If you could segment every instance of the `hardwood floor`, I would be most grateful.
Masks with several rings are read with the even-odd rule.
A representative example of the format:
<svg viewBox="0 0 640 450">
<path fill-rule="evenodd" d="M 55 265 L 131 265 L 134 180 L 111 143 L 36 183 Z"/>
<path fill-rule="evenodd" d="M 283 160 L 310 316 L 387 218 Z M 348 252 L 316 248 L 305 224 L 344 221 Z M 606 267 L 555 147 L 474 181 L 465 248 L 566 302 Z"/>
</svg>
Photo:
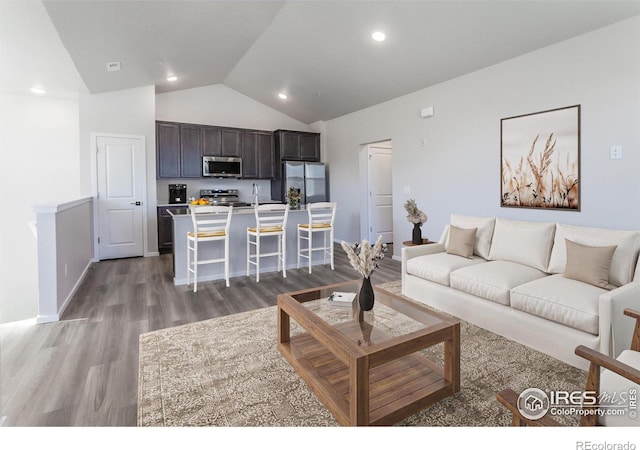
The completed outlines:
<svg viewBox="0 0 640 450">
<path fill-rule="evenodd" d="M 326 266 L 315 266 L 311 275 L 304 269 L 287 271 L 287 279 L 276 273 L 261 274 L 260 283 L 255 283 L 255 277 L 240 277 L 231 279 L 231 287 L 225 288 L 224 280 L 200 283 L 197 294 L 185 286 L 173 286 L 171 255 L 104 261 L 94 264 L 66 310 L 60 322 L 38 325 L 20 323 L 0 325 L 0 360 L 2 399 L 0 418 L 6 416 L 4 426 L 135 426 L 137 417 L 138 339 L 140 334 L 155 330 L 274 305 L 278 293 L 324 285 L 358 278 L 342 249 L 336 244 L 335 271 Z M 391 259 L 392 248 L 372 277 L 373 284 L 400 280 L 400 262 Z"/>
</svg>

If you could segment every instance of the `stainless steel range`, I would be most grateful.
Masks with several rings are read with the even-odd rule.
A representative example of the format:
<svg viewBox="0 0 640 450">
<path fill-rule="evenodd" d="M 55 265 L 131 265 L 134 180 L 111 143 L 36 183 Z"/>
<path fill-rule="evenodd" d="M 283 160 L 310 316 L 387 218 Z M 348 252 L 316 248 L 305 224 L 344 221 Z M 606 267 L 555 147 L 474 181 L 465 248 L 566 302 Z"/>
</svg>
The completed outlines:
<svg viewBox="0 0 640 450">
<path fill-rule="evenodd" d="M 234 189 L 205 189 L 200 191 L 200 198 L 204 198 L 208 200 L 212 205 L 227 206 L 231 205 L 235 207 L 246 206 L 251 206 L 250 203 L 243 202 L 239 201 L 238 190 Z"/>
</svg>

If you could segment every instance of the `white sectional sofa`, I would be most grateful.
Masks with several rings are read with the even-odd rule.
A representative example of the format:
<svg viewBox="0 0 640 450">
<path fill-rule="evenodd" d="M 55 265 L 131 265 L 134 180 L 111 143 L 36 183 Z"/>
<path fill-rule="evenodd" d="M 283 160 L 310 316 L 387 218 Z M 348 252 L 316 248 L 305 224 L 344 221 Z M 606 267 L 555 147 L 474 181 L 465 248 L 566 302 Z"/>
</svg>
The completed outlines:
<svg viewBox="0 0 640 450">
<path fill-rule="evenodd" d="M 453 215 L 437 244 L 402 248 L 402 291 L 404 295 L 583 369 L 587 369 L 587 362 L 573 354 L 577 345 L 584 345 L 614 357 L 629 346 L 633 323 L 621 312 L 627 307 L 640 308 L 640 267 L 637 262 L 640 249 L 640 232 L 581 227 L 561 224 L 515 221 L 492 217 L 476 217 Z M 461 247 L 461 235 L 470 238 Z"/>
</svg>

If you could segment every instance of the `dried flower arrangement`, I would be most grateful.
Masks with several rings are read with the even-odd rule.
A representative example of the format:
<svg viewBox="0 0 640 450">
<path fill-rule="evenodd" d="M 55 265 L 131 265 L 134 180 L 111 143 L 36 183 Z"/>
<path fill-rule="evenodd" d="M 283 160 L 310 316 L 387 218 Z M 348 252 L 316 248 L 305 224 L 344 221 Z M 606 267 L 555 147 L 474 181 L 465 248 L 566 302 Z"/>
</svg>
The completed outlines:
<svg viewBox="0 0 640 450">
<path fill-rule="evenodd" d="M 404 203 L 404 207 L 408 214 L 407 219 L 410 223 L 422 225 L 427 221 L 427 217 L 425 213 L 418 208 L 415 199 L 409 199 Z"/>
<path fill-rule="evenodd" d="M 363 240 L 361 243 L 355 243 L 351 246 L 342 240 L 341 245 L 347 254 L 352 267 L 365 278 L 369 278 L 375 269 L 379 267 L 379 261 L 383 259 L 387 249 L 387 244 L 382 242 L 382 237 L 380 234 L 372 247 L 367 239 Z"/>
</svg>

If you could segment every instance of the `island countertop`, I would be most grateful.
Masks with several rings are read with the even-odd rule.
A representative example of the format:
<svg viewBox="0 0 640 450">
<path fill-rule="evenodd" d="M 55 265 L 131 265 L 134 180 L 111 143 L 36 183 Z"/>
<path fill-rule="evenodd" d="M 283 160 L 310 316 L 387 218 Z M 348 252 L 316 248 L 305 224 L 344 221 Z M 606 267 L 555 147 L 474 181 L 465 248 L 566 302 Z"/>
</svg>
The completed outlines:
<svg viewBox="0 0 640 450">
<path fill-rule="evenodd" d="M 180 208 L 173 208 L 167 212 L 175 218 L 183 216 L 191 217 L 190 206 L 185 206 Z M 249 214 L 254 216 L 254 206 L 242 206 L 240 207 L 234 207 L 232 213 L 234 215 L 244 215 Z M 289 214 L 300 212 L 307 212 L 306 205 L 300 205 L 295 209 L 290 209 Z"/>
<path fill-rule="evenodd" d="M 246 276 L 247 264 L 247 228 L 256 226 L 253 206 L 233 208 L 230 229 L 230 277 Z M 172 209 L 168 211 L 173 218 L 173 237 L 174 285 L 185 285 L 187 278 L 187 233 L 193 231 L 190 209 L 186 207 Z M 288 270 L 297 268 L 297 225 L 309 222 L 306 206 L 301 204 L 297 209 L 290 209 L 286 229 L 286 266 Z M 200 265 L 198 269 L 198 278 L 199 282 L 224 279 L 224 265 L 220 263 Z M 201 260 L 219 258 L 223 256 L 223 242 L 206 242 L 200 244 L 198 252 Z M 277 263 L 276 256 L 261 258 L 261 274 L 277 271 Z M 273 237 L 261 239 L 261 253 L 271 253 L 277 249 L 277 240 Z M 325 260 L 321 251 L 313 253 L 312 265 L 323 264 Z M 323 233 L 318 233 L 314 236 L 313 247 L 318 247 L 322 245 Z M 251 278 L 255 281 L 255 266 L 251 265 Z M 302 267 L 306 267 L 307 259 L 302 259 Z M 325 262 L 329 263 L 328 255 Z M 305 245 L 308 241 L 302 241 Z"/>
</svg>

